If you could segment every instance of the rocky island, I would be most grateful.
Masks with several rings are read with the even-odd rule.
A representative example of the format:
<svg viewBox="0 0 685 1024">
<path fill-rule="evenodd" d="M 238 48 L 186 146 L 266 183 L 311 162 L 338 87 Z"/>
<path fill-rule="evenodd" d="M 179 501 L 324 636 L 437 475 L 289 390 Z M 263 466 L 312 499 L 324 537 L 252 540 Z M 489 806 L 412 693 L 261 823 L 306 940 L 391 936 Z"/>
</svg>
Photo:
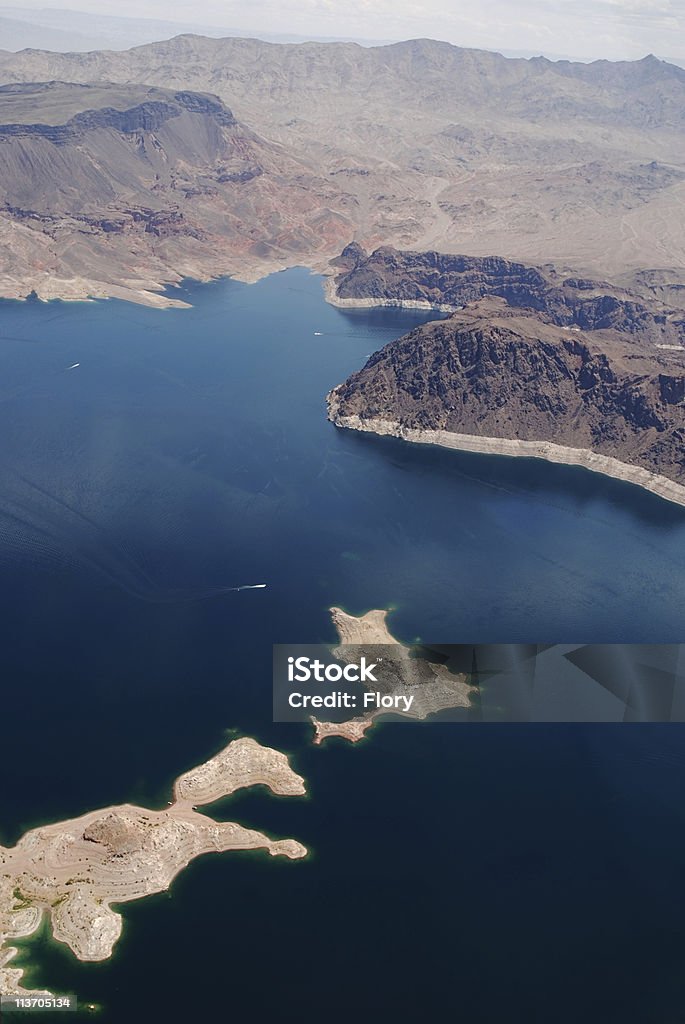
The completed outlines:
<svg viewBox="0 0 685 1024">
<path fill-rule="evenodd" d="M 552 268 L 532 268 L 495 258 L 486 259 L 378 250 L 369 257 L 357 247 L 350 245 L 336 263 L 343 268 L 332 287 L 332 300 L 347 303 L 424 304 L 455 309 L 448 318 L 424 325 L 370 357 L 364 368 L 328 394 L 329 417 L 337 426 L 477 452 L 535 457 L 584 467 L 641 486 L 670 501 L 685 505 L 685 313 L 664 303 L 655 295 L 641 295 L 591 279 L 561 279 Z"/>
<path fill-rule="evenodd" d="M 341 646 L 334 648 L 333 653 L 340 660 L 348 663 L 357 661 L 365 652 L 375 657 L 373 649 L 383 645 L 385 666 L 382 681 L 373 685 L 388 696 L 400 693 L 412 696 L 411 707 L 405 711 L 399 709 L 393 712 L 409 719 L 422 720 L 440 711 L 453 708 L 469 708 L 473 689 L 468 676 L 454 674 L 441 665 L 414 657 L 411 647 L 398 642 L 387 627 L 387 610 L 374 609 L 359 617 L 351 615 L 334 606 L 330 611 Z M 354 743 L 360 741 L 378 718 L 387 713 L 381 709 L 369 709 L 359 716 L 340 722 L 325 721 L 312 717 L 314 729 L 314 743 L 318 745 L 328 738 L 338 736 Z"/>
<path fill-rule="evenodd" d="M 175 782 L 173 803 L 159 812 L 127 804 L 93 811 L 72 820 L 39 827 L 25 834 L 13 848 L 0 848 L 0 990 L 4 994 L 28 994 L 21 984 L 22 970 L 7 966 L 17 950 L 6 943 L 35 932 L 45 914 L 50 916 L 54 938 L 67 944 L 78 958 L 87 962 L 108 959 L 122 931 L 122 916 L 111 907 L 167 889 L 175 877 L 192 859 L 209 852 L 264 849 L 271 855 L 296 859 L 306 856 L 305 846 L 293 839 L 276 839 L 233 822 L 217 822 L 195 810 L 197 806 L 207 805 L 244 787 L 263 785 L 279 796 L 296 796 L 305 794 L 304 780 L 291 769 L 286 755 L 246 737 L 232 741 L 215 757 L 179 777 Z"/>
</svg>

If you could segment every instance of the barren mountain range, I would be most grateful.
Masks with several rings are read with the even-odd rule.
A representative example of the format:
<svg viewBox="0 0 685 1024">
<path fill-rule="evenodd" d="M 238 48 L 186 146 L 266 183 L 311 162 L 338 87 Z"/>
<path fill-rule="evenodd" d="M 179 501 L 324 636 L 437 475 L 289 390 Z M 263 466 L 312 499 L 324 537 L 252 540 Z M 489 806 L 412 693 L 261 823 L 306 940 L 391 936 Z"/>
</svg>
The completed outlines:
<svg viewBox="0 0 685 1024">
<path fill-rule="evenodd" d="M 321 204 L 329 194 L 333 205 L 338 197 L 307 165 L 245 127 L 218 98 L 202 94 L 134 86 L 49 84 L 0 86 L 0 240 L 0 293 L 23 296 L 33 291 L 42 296 L 122 295 L 152 301 L 154 288 L 184 276 L 201 277 L 237 272 L 248 278 L 256 267 L 315 258 L 325 241 L 348 236 L 345 218 Z"/>
<path fill-rule="evenodd" d="M 651 57 L 636 62 L 583 64 L 517 59 L 425 40 L 367 48 L 351 43 L 270 44 L 256 40 L 183 36 L 121 52 L 58 54 L 31 50 L 0 54 L 0 83 L 81 83 L 80 92 L 53 84 L 42 88 L 43 108 L 30 93 L 0 94 L 0 121 L 36 125 L 35 140 L 4 134 L 0 154 L 2 244 L 22 278 L 38 291 L 111 293 L 126 288 L 150 289 L 189 273 L 199 278 L 227 272 L 249 279 L 276 267 L 299 263 L 320 269 L 353 238 L 368 248 L 386 245 L 554 264 L 561 270 L 635 286 L 637 275 L 662 288 L 677 288 L 685 279 L 685 71 Z M 167 217 L 165 238 L 151 234 L 130 251 L 92 223 L 85 234 L 69 219 L 91 214 L 70 181 L 72 163 L 83 144 L 72 137 L 51 141 L 39 126 L 65 124 L 79 113 L 109 108 L 132 109 L 141 103 L 141 85 L 178 94 L 217 95 L 238 121 L 216 149 L 197 147 L 185 131 L 200 132 L 199 120 L 217 117 L 213 105 L 165 122 L 165 126 L 112 124 L 89 129 L 86 149 L 91 163 L 105 169 L 106 186 L 97 200 L 103 217 L 117 219 L 139 205 Z M 240 142 L 246 167 L 264 171 L 249 178 L 220 182 L 218 169 Z M 41 212 L 40 193 L 48 185 L 45 169 L 61 200 L 59 229 L 29 215 Z M 115 181 L 110 170 L 114 132 L 121 146 L 137 153 L 136 171 Z M 0 274 L 0 294 L 21 292 L 6 265 Z M 28 169 L 33 191 L 23 191 L 18 168 Z M 50 286 L 40 276 L 49 267 Z M 171 186 L 182 178 L 187 189 Z M 61 96 L 70 98 L 60 113 Z M 174 240 L 174 222 L 182 233 Z"/>
</svg>

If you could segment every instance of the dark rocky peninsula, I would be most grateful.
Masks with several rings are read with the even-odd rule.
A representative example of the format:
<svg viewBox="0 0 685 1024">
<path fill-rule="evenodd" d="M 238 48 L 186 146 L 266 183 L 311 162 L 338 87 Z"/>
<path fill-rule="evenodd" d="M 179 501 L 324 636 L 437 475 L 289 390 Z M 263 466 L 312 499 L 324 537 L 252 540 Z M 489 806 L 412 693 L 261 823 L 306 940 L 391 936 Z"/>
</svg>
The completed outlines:
<svg viewBox="0 0 685 1024">
<path fill-rule="evenodd" d="M 351 245 L 339 260 L 336 298 L 369 305 L 393 302 L 461 308 L 445 319 L 422 326 L 385 347 L 329 395 L 329 416 L 336 425 L 473 451 L 538 457 L 584 466 L 637 484 L 685 505 L 685 350 L 682 312 L 664 307 L 656 298 L 635 295 L 602 282 L 562 278 L 551 268 L 538 269 L 496 258 L 475 258 L 379 249 L 370 257 Z"/>
</svg>

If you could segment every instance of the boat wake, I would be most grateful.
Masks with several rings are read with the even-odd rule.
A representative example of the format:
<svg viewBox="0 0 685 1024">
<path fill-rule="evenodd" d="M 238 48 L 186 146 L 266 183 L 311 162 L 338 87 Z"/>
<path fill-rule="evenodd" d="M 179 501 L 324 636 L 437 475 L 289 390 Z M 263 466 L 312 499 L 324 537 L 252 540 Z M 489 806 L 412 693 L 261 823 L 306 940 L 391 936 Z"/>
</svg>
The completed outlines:
<svg viewBox="0 0 685 1024">
<path fill-rule="evenodd" d="M 137 549 L 130 539 L 113 531 L 94 514 L 85 512 L 77 496 L 70 495 L 70 501 L 58 489 L 40 485 L 26 476 L 3 466 L 0 475 L 0 565 L 14 564 L 52 566 L 64 568 L 87 568 L 131 596 L 146 602 L 158 604 L 172 604 L 207 600 L 231 593 L 266 588 L 266 583 L 253 584 L 176 587 L 163 582 L 150 566 L 144 552 Z"/>
</svg>

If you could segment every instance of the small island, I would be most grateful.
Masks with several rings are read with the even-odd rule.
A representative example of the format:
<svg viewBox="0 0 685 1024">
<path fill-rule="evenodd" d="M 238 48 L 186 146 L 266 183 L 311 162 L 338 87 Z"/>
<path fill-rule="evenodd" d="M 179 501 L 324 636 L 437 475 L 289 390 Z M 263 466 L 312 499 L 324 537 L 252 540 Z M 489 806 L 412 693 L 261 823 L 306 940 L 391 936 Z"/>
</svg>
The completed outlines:
<svg viewBox="0 0 685 1024">
<path fill-rule="evenodd" d="M 127 804 L 95 810 L 75 819 L 29 830 L 13 848 L 0 847 L 0 991 L 4 994 L 30 994 L 21 984 L 22 970 L 7 966 L 17 950 L 7 944 L 10 940 L 30 935 L 38 929 L 44 914 L 50 915 L 54 937 L 67 945 L 81 961 L 107 960 L 122 931 L 122 917 L 111 907 L 168 889 L 175 876 L 195 858 L 209 852 L 264 849 L 271 855 L 296 859 L 304 857 L 308 850 L 294 839 L 276 839 L 233 822 L 218 822 L 196 811 L 196 807 L 212 803 L 245 787 L 264 785 L 278 796 L 299 796 L 305 793 L 304 779 L 293 771 L 285 754 L 262 745 L 250 738 L 235 739 L 214 757 L 179 777 L 174 784 L 173 803 L 159 812 Z"/>
<path fill-rule="evenodd" d="M 422 720 L 442 710 L 469 707 L 474 689 L 467 674 L 454 674 L 443 666 L 424 660 L 417 660 L 412 655 L 412 648 L 397 641 L 387 627 L 387 610 L 375 609 L 357 617 L 349 614 L 337 607 L 331 607 L 330 612 L 342 646 L 334 649 L 333 653 L 340 661 L 355 662 L 367 648 L 382 645 L 390 646 L 394 672 L 390 673 L 384 690 L 389 696 L 399 692 L 412 696 L 411 705 L 407 710 L 395 709 L 393 713 L 409 719 Z M 336 736 L 355 743 L 361 740 L 377 718 L 388 713 L 384 708 L 375 708 L 347 721 L 333 722 L 310 718 L 314 728 L 314 743 L 318 745 L 328 738 Z M 376 682 L 375 687 L 380 688 L 382 684 Z"/>
</svg>

